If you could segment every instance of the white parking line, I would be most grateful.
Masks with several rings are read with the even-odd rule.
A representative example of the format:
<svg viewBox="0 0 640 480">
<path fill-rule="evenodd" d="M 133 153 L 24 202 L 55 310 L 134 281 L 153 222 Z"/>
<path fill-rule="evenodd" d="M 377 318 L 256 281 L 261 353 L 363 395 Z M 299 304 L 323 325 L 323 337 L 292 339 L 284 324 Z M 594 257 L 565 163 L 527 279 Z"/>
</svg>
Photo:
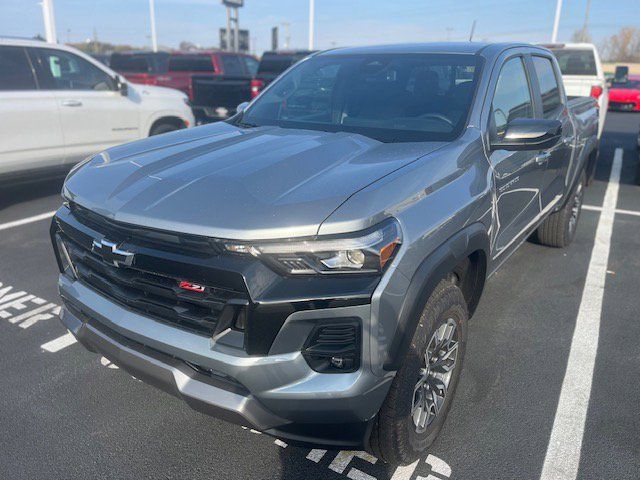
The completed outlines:
<svg viewBox="0 0 640 480">
<path fill-rule="evenodd" d="M 636 216 L 640 217 L 640 211 L 624 209 L 615 209 L 615 213 L 618 214 Z M 596 206 L 592 205 L 583 205 L 582 208 L 586 210 L 592 211 L 596 211 L 601 212 L 603 208 L 603 207 Z"/>
<path fill-rule="evenodd" d="M 57 352 L 77 342 L 74 336 L 68 331 L 66 334 L 42 345 L 41 344 L 41 348 L 46 351 L 53 353 Z"/>
<path fill-rule="evenodd" d="M 0 231 L 27 224 L 35 222 L 44 220 L 52 217 L 55 213 L 55 211 L 51 211 L 45 213 L 25 218 L 2 224 L 0 224 Z"/>
<path fill-rule="evenodd" d="M 592 384 L 593 374 L 597 352 L 602 305 L 610 246 L 618 195 L 620 175 L 623 159 L 623 149 L 616 148 L 612 168 L 595 236 L 595 240 L 572 340 L 567 366 L 552 430 L 541 475 L 541 480 L 575 480 L 578 473 L 582 443 Z"/>
</svg>

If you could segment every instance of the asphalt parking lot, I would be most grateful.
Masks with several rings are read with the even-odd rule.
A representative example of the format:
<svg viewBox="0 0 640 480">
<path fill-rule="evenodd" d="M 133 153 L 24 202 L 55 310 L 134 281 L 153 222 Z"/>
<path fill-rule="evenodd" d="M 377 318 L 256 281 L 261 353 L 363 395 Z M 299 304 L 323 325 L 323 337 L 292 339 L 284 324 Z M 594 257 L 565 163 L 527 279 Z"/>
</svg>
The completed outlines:
<svg viewBox="0 0 640 480">
<path fill-rule="evenodd" d="M 561 478 L 574 467 L 579 479 L 640 479 L 640 192 L 636 143 L 640 114 L 609 113 L 595 182 L 588 190 L 577 236 L 570 248 L 561 251 L 527 242 L 488 283 L 478 310 L 471 323 L 464 370 L 453 406 L 444 430 L 427 457 L 413 465 L 395 470 L 362 453 L 302 449 L 194 412 L 178 400 L 140 382 L 75 343 L 56 318 L 59 302 L 56 286 L 57 269 L 48 238 L 48 213 L 58 208 L 60 181 L 0 190 L 0 401 L 0 479 L 66 478 L 351 479 L 435 480 L 440 479 L 520 479 Z M 566 381 L 575 366 L 578 382 Z M 604 288 L 597 280 L 598 269 L 603 270 Z M 618 184 L 611 169 L 621 172 Z"/>
</svg>

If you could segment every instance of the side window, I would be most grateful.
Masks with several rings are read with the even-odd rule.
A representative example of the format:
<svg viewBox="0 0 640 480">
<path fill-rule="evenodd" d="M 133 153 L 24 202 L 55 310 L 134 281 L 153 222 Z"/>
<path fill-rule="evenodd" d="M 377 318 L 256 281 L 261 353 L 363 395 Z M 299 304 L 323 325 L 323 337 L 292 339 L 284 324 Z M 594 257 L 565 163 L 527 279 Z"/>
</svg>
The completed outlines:
<svg viewBox="0 0 640 480">
<path fill-rule="evenodd" d="M 500 73 L 494 95 L 492 106 L 492 120 L 497 138 L 502 138 L 505 133 L 507 124 L 511 121 L 518 118 L 533 118 L 533 108 L 528 79 L 525 70 L 522 58 L 518 57 L 509 60 L 504 64 Z"/>
<path fill-rule="evenodd" d="M 558 114 L 562 104 L 558 82 L 550 59 L 538 56 L 533 56 L 533 61 L 538 82 L 540 86 L 542 101 L 544 118 L 554 118 Z"/>
<path fill-rule="evenodd" d="M 107 73 L 81 58 L 68 52 L 52 49 L 39 49 L 40 72 L 48 79 L 48 83 L 52 89 L 59 90 L 91 90 L 102 91 L 115 90 L 114 80 Z"/>
<path fill-rule="evenodd" d="M 33 90 L 37 89 L 36 83 L 25 49 L 21 47 L 2 46 L 0 49 L 0 91 L 23 90 Z"/>
<path fill-rule="evenodd" d="M 253 77 L 257 74 L 259 63 L 257 60 L 251 57 L 242 57 L 242 61 L 244 62 L 247 74 Z"/>
<path fill-rule="evenodd" d="M 226 75 L 234 75 L 241 76 L 245 74 L 244 69 L 239 57 L 235 55 L 221 55 L 224 73 Z"/>
</svg>

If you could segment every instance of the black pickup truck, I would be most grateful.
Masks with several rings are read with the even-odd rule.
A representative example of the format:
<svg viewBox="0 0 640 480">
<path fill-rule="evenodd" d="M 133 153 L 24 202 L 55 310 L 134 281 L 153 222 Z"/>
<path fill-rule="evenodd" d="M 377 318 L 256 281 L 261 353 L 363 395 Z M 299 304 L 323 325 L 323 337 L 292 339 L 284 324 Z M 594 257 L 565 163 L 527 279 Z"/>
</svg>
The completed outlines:
<svg viewBox="0 0 640 480">
<path fill-rule="evenodd" d="M 247 69 L 227 74 L 214 76 L 201 74 L 191 76 L 193 108 L 197 123 L 201 124 L 219 120 L 223 120 L 235 114 L 237 105 L 255 98 L 262 90 L 287 69 L 313 52 L 307 51 L 288 51 L 284 52 L 264 52 L 256 73 Z"/>
<path fill-rule="evenodd" d="M 253 76 L 247 74 L 241 75 L 220 75 L 216 76 L 206 75 L 195 75 L 191 77 L 193 97 L 192 107 L 197 124 L 202 124 L 225 119 L 235 114 L 237 105 L 248 100 L 250 96 L 250 84 Z"/>
</svg>

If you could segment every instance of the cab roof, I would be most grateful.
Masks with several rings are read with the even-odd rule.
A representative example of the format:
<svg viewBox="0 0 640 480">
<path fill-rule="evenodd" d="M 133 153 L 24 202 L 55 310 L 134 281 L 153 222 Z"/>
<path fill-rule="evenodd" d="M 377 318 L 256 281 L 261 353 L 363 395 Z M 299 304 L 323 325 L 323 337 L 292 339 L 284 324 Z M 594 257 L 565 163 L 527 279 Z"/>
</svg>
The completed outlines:
<svg viewBox="0 0 640 480">
<path fill-rule="evenodd" d="M 432 42 L 428 43 L 415 43 L 384 45 L 355 47 L 337 48 L 320 53 L 320 55 L 340 55 L 363 54 L 408 54 L 431 53 L 464 54 L 478 54 L 484 49 L 489 46 L 500 47 L 504 49 L 516 47 L 533 47 L 532 45 L 520 43 L 502 43 L 502 44 L 478 42 Z"/>
</svg>

